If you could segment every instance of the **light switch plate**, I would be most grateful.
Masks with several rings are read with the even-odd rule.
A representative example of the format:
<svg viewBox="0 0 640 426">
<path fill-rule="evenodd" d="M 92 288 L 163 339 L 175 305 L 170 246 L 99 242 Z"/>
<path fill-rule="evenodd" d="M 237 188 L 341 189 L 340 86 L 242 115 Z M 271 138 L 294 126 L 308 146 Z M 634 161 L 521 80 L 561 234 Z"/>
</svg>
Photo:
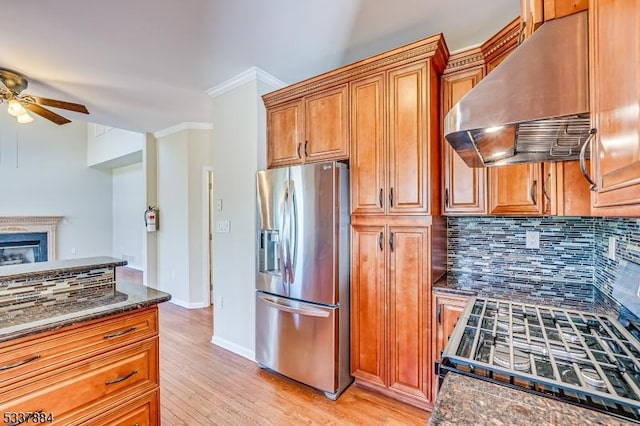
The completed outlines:
<svg viewBox="0 0 640 426">
<path fill-rule="evenodd" d="M 608 251 L 607 255 L 608 259 L 612 260 L 616 260 L 616 245 L 617 241 L 615 237 L 614 236 L 610 236 L 608 240 Z"/>
<path fill-rule="evenodd" d="M 228 220 L 219 220 L 217 221 L 216 222 L 216 233 L 229 233 L 230 231 L 230 221 Z"/>
</svg>

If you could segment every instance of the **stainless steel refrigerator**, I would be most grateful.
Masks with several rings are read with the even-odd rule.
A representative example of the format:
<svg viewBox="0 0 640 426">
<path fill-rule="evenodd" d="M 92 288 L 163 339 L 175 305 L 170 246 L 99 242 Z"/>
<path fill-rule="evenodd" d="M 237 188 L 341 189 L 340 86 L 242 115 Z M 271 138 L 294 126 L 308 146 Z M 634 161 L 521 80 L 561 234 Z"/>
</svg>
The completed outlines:
<svg viewBox="0 0 640 426">
<path fill-rule="evenodd" d="M 258 213 L 256 295 L 256 361 L 263 367 L 323 391 L 328 398 L 335 400 L 352 381 L 349 371 L 349 195 L 348 168 L 342 163 L 330 162 L 266 170 L 257 173 Z"/>
</svg>

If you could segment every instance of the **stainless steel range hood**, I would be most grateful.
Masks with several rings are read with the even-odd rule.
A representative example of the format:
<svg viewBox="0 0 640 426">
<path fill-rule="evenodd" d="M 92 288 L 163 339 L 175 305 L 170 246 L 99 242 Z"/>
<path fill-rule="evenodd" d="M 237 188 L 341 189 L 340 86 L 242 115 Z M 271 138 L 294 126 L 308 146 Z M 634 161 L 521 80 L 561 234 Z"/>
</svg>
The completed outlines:
<svg viewBox="0 0 640 426">
<path fill-rule="evenodd" d="M 444 126 L 445 138 L 470 167 L 482 167 L 545 161 L 559 161 L 579 158 L 582 147 L 588 148 L 586 142 L 590 133 L 589 107 L 587 15 L 585 11 L 545 23 L 506 59 L 455 105 L 445 117 Z"/>
</svg>

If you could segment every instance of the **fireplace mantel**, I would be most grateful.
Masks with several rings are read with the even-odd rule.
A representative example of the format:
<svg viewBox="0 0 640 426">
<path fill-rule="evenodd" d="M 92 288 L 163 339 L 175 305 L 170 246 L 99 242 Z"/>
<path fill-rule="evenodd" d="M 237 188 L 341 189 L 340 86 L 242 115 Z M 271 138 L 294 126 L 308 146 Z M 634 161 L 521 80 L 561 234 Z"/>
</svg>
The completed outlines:
<svg viewBox="0 0 640 426">
<path fill-rule="evenodd" d="M 0 234 L 10 233 L 37 232 L 47 232 L 47 240 L 48 260 L 56 260 L 56 233 L 57 225 L 63 220 L 64 216 L 0 216 Z"/>
</svg>

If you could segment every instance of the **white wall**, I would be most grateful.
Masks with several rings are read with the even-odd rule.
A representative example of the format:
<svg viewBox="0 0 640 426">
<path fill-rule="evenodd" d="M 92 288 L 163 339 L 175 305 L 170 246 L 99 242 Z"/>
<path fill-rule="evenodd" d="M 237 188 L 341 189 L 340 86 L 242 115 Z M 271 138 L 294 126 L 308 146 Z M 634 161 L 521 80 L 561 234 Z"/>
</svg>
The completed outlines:
<svg viewBox="0 0 640 426">
<path fill-rule="evenodd" d="M 112 255 L 112 178 L 109 172 L 88 168 L 86 143 L 87 123 L 76 121 L 59 127 L 37 116 L 32 123 L 24 125 L 17 124 L 14 118 L 0 109 L 0 216 L 40 215 L 45 216 L 64 216 L 66 221 L 58 226 L 57 256 L 61 259 Z"/>
<path fill-rule="evenodd" d="M 202 169 L 211 165 L 211 130 L 190 130 L 186 129 L 157 139 L 157 199 L 160 212 L 160 228 L 157 234 L 157 261 L 158 267 L 157 288 L 170 293 L 172 297 L 172 302 L 188 308 L 196 308 L 208 306 L 208 278 L 202 274 L 205 269 L 203 262 L 207 257 L 203 254 L 204 241 L 208 238 L 208 231 L 203 227 L 205 211 L 202 206 L 205 202 Z"/>
<path fill-rule="evenodd" d="M 141 133 L 90 123 L 87 126 L 87 165 L 106 168 L 115 168 L 133 164 L 142 161 L 142 154 L 145 141 L 145 135 Z"/>
<path fill-rule="evenodd" d="M 253 360 L 255 351 L 255 256 L 256 202 L 255 174 L 265 166 L 266 123 L 264 106 L 260 95 L 276 88 L 254 79 L 216 96 L 212 100 L 214 129 L 213 133 L 214 199 L 223 199 L 223 211 L 214 213 L 214 220 L 229 220 L 231 224 L 231 233 L 214 233 L 214 291 L 216 299 L 213 342 Z"/>
<path fill-rule="evenodd" d="M 143 214 L 146 208 L 144 194 L 144 172 L 142 163 L 137 163 L 133 165 L 112 169 L 112 203 L 113 227 L 112 250 L 113 256 L 127 260 L 128 266 L 142 271 L 144 266 L 143 253 L 143 241 L 145 230 Z"/>
</svg>

